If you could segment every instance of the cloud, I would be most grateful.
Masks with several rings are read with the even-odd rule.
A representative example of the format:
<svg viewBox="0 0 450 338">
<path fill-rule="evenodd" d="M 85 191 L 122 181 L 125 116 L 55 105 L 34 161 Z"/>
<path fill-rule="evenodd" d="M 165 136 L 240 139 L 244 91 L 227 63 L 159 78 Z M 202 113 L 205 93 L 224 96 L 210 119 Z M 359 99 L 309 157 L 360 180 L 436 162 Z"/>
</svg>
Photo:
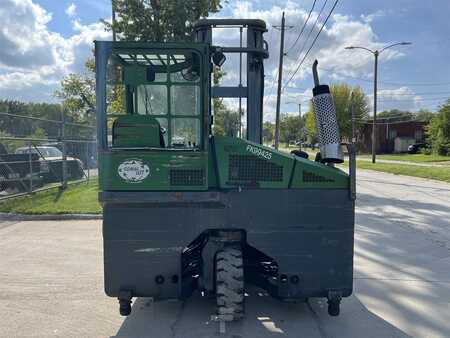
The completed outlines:
<svg viewBox="0 0 450 338">
<path fill-rule="evenodd" d="M 65 13 L 70 17 L 74 17 L 76 14 L 77 7 L 76 6 L 74 3 L 72 3 L 66 8 Z"/>
<path fill-rule="evenodd" d="M 377 10 L 376 12 L 366 15 L 362 14 L 361 17 L 361 18 L 364 22 L 369 23 L 373 22 L 375 19 L 383 17 L 386 15 L 386 12 L 382 10 Z"/>
<path fill-rule="evenodd" d="M 69 73 L 79 73 L 83 71 L 85 61 L 92 54 L 93 40 L 110 38 L 110 33 L 106 32 L 101 23 L 85 24 L 76 18 L 76 8 L 74 4 L 72 26 L 74 34 L 67 38 L 49 29 L 48 25 L 53 15 L 31 0 L 3 0 L 0 9 L 0 68 L 0 97 L 37 101 L 54 99 L 51 94 L 56 90 L 61 79 Z M 337 13 L 333 15 L 321 34 L 309 57 L 294 78 L 285 91 L 286 97 L 283 102 L 307 99 L 307 95 L 311 95 L 312 82 L 310 65 L 316 57 L 319 61 L 319 70 L 324 81 L 343 81 L 348 76 L 372 79 L 373 56 L 363 51 L 348 51 L 343 48 L 349 45 L 360 45 L 374 49 L 382 47 L 386 42 L 380 40 L 371 27 L 372 20 L 383 15 L 380 11 L 361 17 L 353 17 Z M 265 38 L 269 45 L 270 58 L 265 61 L 265 113 L 271 120 L 274 115 L 276 100 L 276 86 L 279 49 L 279 31 L 272 27 L 280 24 L 282 12 L 286 12 L 287 24 L 296 26 L 286 31 L 285 44 L 287 53 L 283 76 L 284 82 L 297 66 L 301 47 L 307 49 L 323 23 L 324 15 L 315 22 L 318 15 L 317 10 L 312 14 L 304 33 L 295 46 L 291 49 L 308 14 L 309 8 L 304 8 L 297 3 L 291 1 L 281 4 L 276 1 L 236 1 L 228 3 L 225 10 L 212 17 L 249 18 L 257 18 L 266 21 L 268 28 Z M 231 30 L 220 29 L 215 32 L 214 44 L 239 46 L 239 29 Z M 237 55 L 228 56 L 224 68 L 227 74 L 223 82 L 229 85 L 237 85 L 239 77 L 238 69 L 239 59 Z M 381 54 L 380 63 L 400 58 L 404 55 L 394 49 L 389 49 Z M 99 1 L 79 0 L 86 5 L 102 7 L 105 13 L 109 13 L 109 1 Z M 296 113 L 295 105 L 282 105 L 282 111 Z M 311 29 L 311 38 L 306 42 L 306 36 Z M 303 102 L 303 111 L 307 110 L 307 102 Z M 66 11 L 71 13 L 72 2 Z M 244 56 L 244 82 L 246 60 Z"/>
<path fill-rule="evenodd" d="M 373 68 L 373 55 L 357 50 L 346 50 L 345 46 L 358 45 L 375 50 L 384 46 L 386 42 L 380 40 L 371 27 L 371 21 L 386 14 L 381 11 L 357 18 L 336 13 L 331 16 L 306 60 L 289 83 L 289 87 L 299 88 L 294 92 L 304 91 L 297 94 L 299 101 L 310 95 L 312 86 L 311 65 L 314 59 L 318 59 L 321 78 L 335 82 L 344 80 L 349 76 L 371 79 Z M 284 62 L 283 79 L 284 84 L 293 75 L 300 61 L 311 44 L 313 39 L 319 31 L 324 19 L 330 8 L 326 7 L 323 14 L 318 18 L 319 14 L 317 10 L 313 12 L 298 42 L 294 45 L 302 27 L 308 16 L 309 8 L 304 8 L 297 3 L 289 0 L 281 6 L 275 2 L 263 9 L 255 8 L 256 1 L 239 1 L 230 4 L 227 8 L 226 15 L 219 13 L 214 17 L 247 18 L 256 18 L 264 20 L 267 24 L 268 30 L 264 37 L 268 43 L 270 57 L 265 62 L 265 99 L 264 106 L 265 118 L 273 120 L 276 102 L 276 89 L 278 58 L 280 46 L 280 32 L 272 27 L 280 25 L 283 10 L 286 16 L 286 24 L 295 27 L 285 31 L 285 51 L 287 55 Z M 219 29 L 214 34 L 214 43 L 218 45 L 224 44 L 238 46 L 239 42 L 239 30 L 233 32 L 228 29 Z M 393 49 L 383 51 L 380 57 L 380 63 L 395 59 L 401 58 L 403 54 Z M 238 68 L 237 60 L 228 60 L 224 66 L 226 72 L 235 73 Z M 296 113 L 294 106 L 284 105 L 281 110 Z M 307 110 L 307 102 L 303 102 L 303 111 Z M 293 91 L 286 88 L 283 95 Z"/>
<path fill-rule="evenodd" d="M 416 111 L 424 107 L 423 97 L 417 94 L 410 88 L 406 86 L 396 88 L 392 89 L 388 89 L 378 90 L 377 99 L 377 111 L 389 110 L 393 107 L 400 110 L 409 111 Z M 373 110 L 373 94 L 369 94 L 368 97 L 369 99 L 370 109 Z"/>
<path fill-rule="evenodd" d="M 60 42 L 59 36 L 48 32 L 46 28 L 47 23 L 51 20 L 51 14 L 47 13 L 44 9 L 28 0 L 4 0 L 0 9 L 0 20 L 2 24 L 0 28 L 0 44 L 2 47 L 0 50 L 0 66 L 12 68 L 34 68 L 56 63 L 54 50 L 51 46 Z"/>
<path fill-rule="evenodd" d="M 29 101 L 55 101 L 53 94 L 58 87 L 62 78 L 69 73 L 83 73 L 85 60 L 92 55 L 93 40 L 98 39 L 108 39 L 110 35 L 100 23 L 85 25 L 76 20 L 72 22 L 73 29 L 76 33 L 68 38 L 64 38 L 60 34 L 49 30 L 48 25 L 53 16 L 40 6 L 29 0 L 3 0 L 0 10 L 0 21 L 2 25 L 0 29 L 0 80 L 1 98 L 15 99 Z"/>
</svg>

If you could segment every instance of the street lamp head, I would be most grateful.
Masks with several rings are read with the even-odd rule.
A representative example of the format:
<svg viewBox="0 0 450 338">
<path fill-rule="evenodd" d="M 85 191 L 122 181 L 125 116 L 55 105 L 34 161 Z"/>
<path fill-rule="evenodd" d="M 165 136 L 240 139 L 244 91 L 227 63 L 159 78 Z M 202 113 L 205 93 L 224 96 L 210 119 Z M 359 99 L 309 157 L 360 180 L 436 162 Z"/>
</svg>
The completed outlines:
<svg viewBox="0 0 450 338">
<path fill-rule="evenodd" d="M 348 46 L 344 48 L 348 50 L 355 49 L 355 47 L 353 46 Z"/>
<path fill-rule="evenodd" d="M 413 43 L 411 42 L 401 42 L 400 45 L 410 45 Z"/>
</svg>

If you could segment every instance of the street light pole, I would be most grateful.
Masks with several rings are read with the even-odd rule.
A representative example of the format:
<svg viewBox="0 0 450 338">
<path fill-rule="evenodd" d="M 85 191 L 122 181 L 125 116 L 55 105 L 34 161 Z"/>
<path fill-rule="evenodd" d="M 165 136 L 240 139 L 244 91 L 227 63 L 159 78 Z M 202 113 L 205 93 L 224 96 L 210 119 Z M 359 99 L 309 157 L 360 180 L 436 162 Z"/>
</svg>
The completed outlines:
<svg viewBox="0 0 450 338">
<path fill-rule="evenodd" d="M 372 163 L 376 163 L 376 148 L 377 150 L 376 143 L 376 129 L 377 107 L 377 89 L 378 67 L 378 60 L 379 52 L 377 49 L 374 53 L 375 58 L 374 73 L 374 101 L 373 105 L 374 109 L 373 116 L 372 137 Z"/>
<path fill-rule="evenodd" d="M 409 42 L 400 42 L 389 45 L 385 47 L 380 50 L 375 50 L 375 51 L 365 47 L 351 46 L 345 47 L 345 49 L 362 49 L 367 51 L 374 55 L 375 60 L 374 69 L 374 101 L 373 105 L 374 109 L 373 117 L 372 136 L 372 163 L 376 163 L 376 132 L 377 98 L 377 92 L 378 70 L 378 62 L 379 54 L 385 50 L 395 46 L 402 45 L 409 45 L 413 43 Z"/>
</svg>

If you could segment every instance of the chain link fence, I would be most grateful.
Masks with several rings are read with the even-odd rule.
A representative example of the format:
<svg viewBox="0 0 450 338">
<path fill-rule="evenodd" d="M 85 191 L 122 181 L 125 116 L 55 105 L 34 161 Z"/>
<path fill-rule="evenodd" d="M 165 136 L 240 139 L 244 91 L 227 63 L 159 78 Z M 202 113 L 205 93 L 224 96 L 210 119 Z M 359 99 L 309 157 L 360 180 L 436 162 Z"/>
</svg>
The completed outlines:
<svg viewBox="0 0 450 338">
<path fill-rule="evenodd" d="M 8 198 L 58 186 L 64 190 L 69 183 L 84 180 L 88 181 L 92 178 L 97 176 L 97 145 L 95 137 L 95 126 L 91 123 L 85 123 L 75 122 L 67 117 L 65 113 L 57 112 L 43 113 L 38 116 L 31 116 L 27 113 L 15 112 L 0 112 L 0 199 Z"/>
</svg>

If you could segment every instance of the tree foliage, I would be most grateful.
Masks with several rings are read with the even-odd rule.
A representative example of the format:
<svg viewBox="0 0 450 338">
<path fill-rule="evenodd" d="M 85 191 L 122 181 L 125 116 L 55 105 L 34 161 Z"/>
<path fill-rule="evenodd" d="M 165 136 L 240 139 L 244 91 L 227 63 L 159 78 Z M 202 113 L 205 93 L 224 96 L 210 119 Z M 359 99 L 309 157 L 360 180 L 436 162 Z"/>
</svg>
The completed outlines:
<svg viewBox="0 0 450 338">
<path fill-rule="evenodd" d="M 305 117 L 306 121 L 305 122 L 305 126 L 307 137 L 309 143 L 317 143 L 317 131 L 315 125 L 315 117 L 312 108 L 306 113 Z"/>
<path fill-rule="evenodd" d="M 206 17 L 211 12 L 220 11 L 220 0 L 188 0 L 184 1 L 174 0 L 112 0 L 116 15 L 116 20 L 113 25 L 105 20 L 102 21 L 106 29 L 111 31 L 113 27 L 120 40 L 133 41 L 150 41 L 155 42 L 178 41 L 178 42 L 191 40 L 192 24 L 202 17 Z M 95 110 L 95 64 L 93 58 L 89 58 L 86 63 L 84 74 L 70 74 L 61 81 L 61 89 L 54 94 L 61 99 L 65 108 L 72 115 L 84 117 Z M 123 113 L 123 89 L 116 87 L 110 96 L 114 111 L 118 113 Z"/>
<path fill-rule="evenodd" d="M 82 74 L 70 74 L 61 81 L 61 89 L 55 92 L 55 96 L 60 99 L 61 99 L 65 110 L 72 116 L 78 119 L 84 119 L 89 116 L 92 120 L 94 118 L 95 104 L 95 72 L 94 74 L 95 67 L 94 60 L 91 58 L 85 62 L 85 72 Z"/>
<path fill-rule="evenodd" d="M 378 112 L 377 117 L 381 119 L 382 118 L 411 118 L 413 114 L 412 113 L 408 111 L 404 111 L 397 109 L 392 109 L 386 111 Z"/>
<path fill-rule="evenodd" d="M 240 125 L 240 119 L 239 112 L 233 110 L 226 106 L 222 98 L 214 98 L 213 101 L 214 125 L 213 129 L 214 135 L 229 136 L 235 137 L 238 136 Z M 219 86 L 221 78 L 226 74 L 218 66 L 214 66 L 213 73 L 213 82 L 214 86 Z"/>
<path fill-rule="evenodd" d="M 274 139 L 275 133 L 275 125 L 272 123 L 268 121 L 267 121 L 263 123 L 263 131 L 262 129 L 263 137 L 263 143 L 268 144 L 272 144 Z"/>
<path fill-rule="evenodd" d="M 330 89 L 336 109 L 338 123 L 342 138 L 347 139 L 351 139 L 352 135 L 352 111 L 354 117 L 357 122 L 368 117 L 369 109 L 367 98 L 363 91 L 360 87 L 355 87 L 345 84 L 330 85 Z M 313 108 L 311 104 L 310 110 L 307 114 L 306 121 L 306 128 L 311 138 L 315 138 L 317 134 L 315 123 Z M 355 123 L 356 134 L 361 130 L 363 124 Z"/>
<path fill-rule="evenodd" d="M 429 124 L 426 129 L 427 139 L 430 145 L 433 152 L 440 155 L 446 155 L 450 156 L 450 98 L 445 105 L 440 107 L 438 112 L 431 120 Z"/>
<path fill-rule="evenodd" d="M 217 135 L 237 137 L 240 125 L 239 112 L 230 109 L 224 105 L 214 114 L 214 134 Z"/>
<path fill-rule="evenodd" d="M 117 16 L 116 20 L 113 24 L 104 22 L 108 30 L 114 30 L 121 39 L 130 41 L 156 41 L 160 42 L 173 41 L 187 41 L 191 40 L 193 23 L 202 17 L 206 17 L 211 12 L 216 12 L 221 9 L 220 0 L 186 0 L 182 1 L 176 0 L 113 0 L 112 4 Z"/>
<path fill-rule="evenodd" d="M 435 113 L 427 110 L 422 109 L 417 112 L 415 117 L 417 121 L 423 122 L 427 122 L 428 123 L 432 120 L 435 115 Z"/>
<path fill-rule="evenodd" d="M 55 121 L 61 121 L 62 107 L 60 104 L 37 103 L 25 103 L 17 101 L 7 100 L 0 100 L 0 112 L 15 115 L 39 118 L 54 121 L 56 122 L 49 122 L 37 120 L 33 120 L 12 116 L 2 116 L 0 120 L 0 131 L 4 137 L 8 136 L 34 138 L 42 138 L 34 136 L 41 136 L 46 135 L 44 138 L 50 137 L 55 138 L 59 137 L 60 125 Z"/>
<path fill-rule="evenodd" d="M 305 119 L 297 115 L 291 115 L 283 114 L 280 120 L 280 142 L 287 143 L 299 141 L 305 141 Z"/>
</svg>

